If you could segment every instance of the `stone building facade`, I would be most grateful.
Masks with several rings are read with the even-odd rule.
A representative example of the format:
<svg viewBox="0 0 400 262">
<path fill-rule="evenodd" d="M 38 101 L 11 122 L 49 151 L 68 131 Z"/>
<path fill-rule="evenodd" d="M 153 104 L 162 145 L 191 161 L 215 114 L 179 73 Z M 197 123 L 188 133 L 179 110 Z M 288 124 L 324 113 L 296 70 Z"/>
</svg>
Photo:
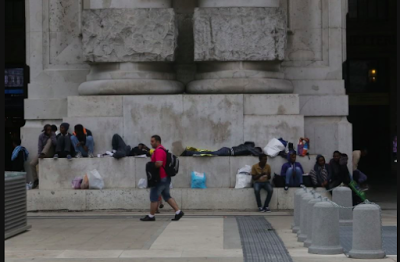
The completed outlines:
<svg viewBox="0 0 400 262">
<path fill-rule="evenodd" d="M 111 138 L 114 133 L 120 134 L 129 144 L 148 143 L 150 135 L 157 133 L 163 138 L 163 144 L 179 155 L 186 146 L 214 149 L 224 146 L 232 146 L 248 141 L 253 141 L 263 148 L 272 137 L 280 137 L 296 143 L 299 138 L 305 136 L 311 139 L 311 154 L 322 154 L 329 158 L 335 149 L 352 155 L 352 128 L 346 117 L 348 113 L 348 98 L 345 93 L 342 71 L 342 64 L 346 58 L 345 44 L 347 1 L 342 0 L 106 0 L 30 0 L 26 3 L 27 31 L 27 62 L 30 67 L 30 82 L 25 107 L 26 124 L 21 130 L 22 142 L 30 152 L 36 153 L 38 136 L 44 124 L 68 121 L 72 127 L 79 122 L 93 131 L 96 154 L 111 149 Z"/>
</svg>

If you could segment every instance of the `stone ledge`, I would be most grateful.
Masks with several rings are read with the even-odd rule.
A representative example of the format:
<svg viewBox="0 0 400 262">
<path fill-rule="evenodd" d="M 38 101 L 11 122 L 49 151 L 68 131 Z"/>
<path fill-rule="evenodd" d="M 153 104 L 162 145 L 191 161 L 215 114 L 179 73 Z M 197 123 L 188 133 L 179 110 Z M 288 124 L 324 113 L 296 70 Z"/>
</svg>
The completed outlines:
<svg viewBox="0 0 400 262">
<path fill-rule="evenodd" d="M 120 189 L 98 190 L 75 190 L 71 189 L 59 190 L 29 190 L 27 198 L 28 205 L 28 211 L 55 211 L 59 210 L 78 211 L 111 210 L 119 210 L 142 211 L 148 210 L 149 206 L 149 189 Z M 240 189 L 218 188 L 201 189 L 179 188 L 171 189 L 171 194 L 183 210 L 213 210 L 236 211 L 253 211 L 257 209 L 253 188 Z M 293 199 L 294 193 L 297 188 L 290 188 L 287 192 L 282 188 L 274 188 L 274 192 L 270 204 L 271 210 L 288 210 L 293 209 Z M 316 192 L 329 197 L 329 193 L 322 188 L 317 188 Z M 261 197 L 264 202 L 266 196 L 266 192 L 262 191 Z M 167 203 L 164 210 L 171 210 Z"/>
<path fill-rule="evenodd" d="M 39 161 L 39 176 L 41 189 L 50 190 L 71 189 L 71 181 L 76 177 L 82 177 L 88 172 L 96 168 L 104 179 L 105 189 L 129 189 L 136 188 L 139 180 L 146 177 L 145 170 L 145 165 L 151 159 L 147 158 L 140 158 L 128 157 L 118 160 L 111 157 L 106 157 L 102 158 L 89 158 L 73 159 L 71 162 L 66 159 L 43 159 Z M 205 172 L 207 177 L 207 188 L 234 188 L 236 181 L 236 174 L 238 169 L 247 165 L 252 165 L 258 162 L 258 158 L 250 156 L 245 157 L 179 157 L 180 161 L 180 170 L 176 177 L 171 181 L 174 188 L 190 188 L 191 184 L 191 171 Z M 279 156 L 277 157 L 268 159 L 268 163 L 271 167 L 273 173 L 280 174 L 281 166 L 287 161 L 283 158 Z M 313 168 L 315 161 L 315 156 L 311 155 L 309 160 L 307 157 L 298 157 L 298 161 L 302 164 L 305 172 L 309 172 Z"/>
</svg>

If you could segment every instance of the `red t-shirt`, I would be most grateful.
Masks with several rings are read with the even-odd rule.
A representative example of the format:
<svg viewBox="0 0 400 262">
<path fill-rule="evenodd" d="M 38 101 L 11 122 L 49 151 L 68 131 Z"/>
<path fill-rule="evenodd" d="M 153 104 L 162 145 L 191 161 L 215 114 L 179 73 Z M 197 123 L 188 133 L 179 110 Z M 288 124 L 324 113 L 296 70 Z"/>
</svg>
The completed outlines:
<svg viewBox="0 0 400 262">
<path fill-rule="evenodd" d="M 162 179 L 166 177 L 167 177 L 167 175 L 164 168 L 165 168 L 167 159 L 167 155 L 165 151 L 163 149 L 165 148 L 161 145 L 157 148 L 156 148 L 151 158 L 151 162 L 155 162 L 162 161 L 162 167 L 159 168 L 160 172 L 160 178 Z"/>
</svg>

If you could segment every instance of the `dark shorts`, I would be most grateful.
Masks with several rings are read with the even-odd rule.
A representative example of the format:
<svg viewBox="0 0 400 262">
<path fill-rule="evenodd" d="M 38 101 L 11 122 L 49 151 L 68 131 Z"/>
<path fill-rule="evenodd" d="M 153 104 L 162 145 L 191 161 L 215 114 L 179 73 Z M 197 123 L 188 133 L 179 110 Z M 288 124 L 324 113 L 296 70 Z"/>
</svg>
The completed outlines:
<svg viewBox="0 0 400 262">
<path fill-rule="evenodd" d="M 166 178 L 161 179 L 160 183 L 150 189 L 150 201 L 153 202 L 158 202 L 159 200 L 160 195 L 162 195 L 163 198 L 166 203 L 170 198 L 171 200 L 170 191 L 170 187 L 171 179 L 170 177 L 166 177 Z"/>
</svg>

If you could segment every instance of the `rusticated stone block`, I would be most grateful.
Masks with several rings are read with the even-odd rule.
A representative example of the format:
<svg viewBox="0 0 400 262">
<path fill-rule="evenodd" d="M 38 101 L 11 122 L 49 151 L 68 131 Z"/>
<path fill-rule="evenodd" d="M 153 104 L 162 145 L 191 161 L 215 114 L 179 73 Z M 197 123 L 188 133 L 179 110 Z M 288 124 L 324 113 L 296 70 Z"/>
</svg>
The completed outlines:
<svg viewBox="0 0 400 262">
<path fill-rule="evenodd" d="M 287 29 L 285 16 L 281 9 L 277 8 L 257 8 L 233 7 L 231 8 L 196 8 L 194 16 L 195 61 L 262 61 L 283 60 L 285 48 L 287 40 Z"/>
<path fill-rule="evenodd" d="M 94 10 L 83 10 L 83 17 L 82 29 L 83 37 L 83 52 L 88 62 L 133 62 L 156 61 L 174 61 L 174 56 L 177 45 L 177 38 L 178 32 L 175 20 L 175 14 L 173 9 L 98 9 Z"/>
</svg>

